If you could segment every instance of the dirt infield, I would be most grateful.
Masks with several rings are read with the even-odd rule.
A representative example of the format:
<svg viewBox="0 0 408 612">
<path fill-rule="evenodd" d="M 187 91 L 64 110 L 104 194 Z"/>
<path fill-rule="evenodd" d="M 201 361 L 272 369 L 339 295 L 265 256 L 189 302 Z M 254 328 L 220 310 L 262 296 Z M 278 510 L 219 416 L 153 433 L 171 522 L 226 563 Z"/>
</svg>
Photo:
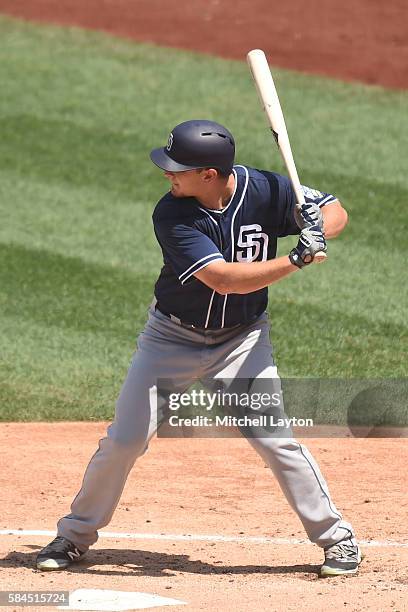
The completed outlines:
<svg viewBox="0 0 408 612">
<path fill-rule="evenodd" d="M 272 65 L 396 88 L 408 88 L 408 38 L 405 33 L 408 20 L 408 3 L 404 0 L 393 0 L 389 2 L 375 2 L 371 0 L 348 0 L 342 3 L 337 0 L 290 0 L 277 4 L 264 0 L 197 0 L 189 2 L 171 0 L 86 0 L 0 0 L 0 11 L 12 15 L 40 21 L 75 25 L 103 30 L 123 36 L 170 46 L 195 49 L 206 53 L 243 60 L 250 49 L 260 47 L 267 52 Z"/>
<path fill-rule="evenodd" d="M 379 541 L 377 546 L 365 545 L 366 558 L 357 577 L 319 579 L 317 573 L 322 557 L 320 549 L 306 543 L 302 526 L 289 508 L 274 479 L 245 440 L 156 439 L 132 471 L 118 509 L 106 531 L 146 534 L 146 539 L 122 540 L 117 537 L 103 538 L 71 572 L 42 573 L 33 569 L 35 554 L 51 537 L 42 535 L 0 535 L 1 563 L 1 589 L 53 589 L 102 588 L 147 592 L 186 601 L 189 605 L 174 608 L 193 610 L 259 610 L 286 611 L 331 609 L 404 611 L 408 600 L 408 491 L 401 485 L 408 458 L 407 443 L 386 439 L 364 440 L 308 440 L 307 444 L 318 460 L 329 483 L 336 503 L 353 522 L 360 539 Z M 80 485 L 84 468 L 105 430 L 105 423 L 1 424 L 0 429 L 3 468 L 0 477 L 2 496 L 1 529 L 54 530 L 57 519 L 68 511 L 71 500 Z M 152 534 L 192 535 L 191 541 L 152 539 Z M 193 539 L 198 534 L 236 537 L 233 542 Z M 250 542 L 253 537 L 273 539 L 268 542 Z M 385 542 L 404 545 L 385 546 Z"/>
</svg>

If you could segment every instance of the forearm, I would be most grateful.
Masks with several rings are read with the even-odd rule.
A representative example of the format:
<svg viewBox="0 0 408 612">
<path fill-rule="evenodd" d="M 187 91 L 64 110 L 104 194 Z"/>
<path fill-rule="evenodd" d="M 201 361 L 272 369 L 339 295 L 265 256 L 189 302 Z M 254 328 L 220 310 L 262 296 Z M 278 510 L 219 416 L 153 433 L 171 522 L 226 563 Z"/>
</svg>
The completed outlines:
<svg viewBox="0 0 408 612">
<path fill-rule="evenodd" d="M 275 259 L 262 262 L 241 263 L 215 262 L 195 275 L 198 278 L 214 289 L 219 293 L 224 295 L 229 293 L 244 294 L 250 293 L 266 287 L 286 277 L 300 268 L 292 264 L 287 256 L 283 256 Z"/>
<path fill-rule="evenodd" d="M 314 256 L 320 253 L 325 253 L 326 247 L 324 236 L 319 225 L 306 225 L 301 232 L 296 246 L 289 255 L 270 260 L 259 262 L 226 262 L 222 260 L 213 261 L 195 274 L 196 278 L 218 293 L 224 295 L 232 293 L 239 294 L 247 294 L 264 288 L 276 282 L 308 264 L 323 259 Z M 343 228 L 347 221 L 347 214 L 338 201 L 330 205 L 331 211 L 324 213 L 324 227 L 330 237 L 336 236 Z"/>
</svg>

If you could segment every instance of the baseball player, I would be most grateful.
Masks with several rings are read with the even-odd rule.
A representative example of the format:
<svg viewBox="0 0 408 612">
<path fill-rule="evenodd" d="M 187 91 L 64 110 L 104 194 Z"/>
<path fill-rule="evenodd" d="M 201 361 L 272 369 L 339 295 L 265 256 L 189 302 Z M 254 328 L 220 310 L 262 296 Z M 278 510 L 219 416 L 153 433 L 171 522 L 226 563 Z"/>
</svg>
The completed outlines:
<svg viewBox="0 0 408 612">
<path fill-rule="evenodd" d="M 117 402 L 114 420 L 86 469 L 81 489 L 72 503 L 71 513 L 59 520 L 57 537 L 38 554 L 36 565 L 39 570 L 62 570 L 81 557 L 98 539 L 98 530 L 108 524 L 119 501 L 128 475 L 136 459 L 144 453 L 162 418 L 162 395 L 158 390 L 158 380 L 171 381 L 171 391 L 184 392 L 197 379 L 210 381 L 235 380 L 260 381 L 266 387 L 279 380 L 270 342 L 267 310 L 268 286 L 307 267 L 317 252 L 326 251 L 325 238 L 336 237 L 346 225 L 348 216 L 335 196 L 304 187 L 306 203 L 296 214 L 295 196 L 288 178 L 274 173 L 234 164 L 235 144 L 232 134 L 220 124 L 206 120 L 192 120 L 177 125 L 170 134 L 167 145 L 151 151 L 151 158 L 170 182 L 171 188 L 158 203 L 153 214 L 154 231 L 163 253 L 164 264 L 156 284 L 148 320 L 137 341 L 137 348 Z M 260 437 L 248 435 L 248 441 L 271 469 L 290 505 L 299 517 L 310 540 L 323 548 L 325 557 L 321 576 L 355 574 L 362 557 L 352 526 L 345 521 L 333 502 L 318 465 L 307 449 L 286 430 L 282 434 Z M 276 257 L 277 239 L 291 234 L 300 235 L 297 244 L 287 256 Z"/>
</svg>

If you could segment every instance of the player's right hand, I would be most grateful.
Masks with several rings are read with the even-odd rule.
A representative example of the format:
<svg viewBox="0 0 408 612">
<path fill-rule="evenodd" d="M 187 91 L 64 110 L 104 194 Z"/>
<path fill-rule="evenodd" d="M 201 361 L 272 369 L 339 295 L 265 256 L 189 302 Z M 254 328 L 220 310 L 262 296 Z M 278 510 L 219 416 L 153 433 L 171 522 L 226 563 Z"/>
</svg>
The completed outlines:
<svg viewBox="0 0 408 612">
<path fill-rule="evenodd" d="M 323 230 L 323 216 L 321 208 L 316 203 L 312 202 L 308 202 L 301 205 L 301 209 L 296 207 L 294 212 L 295 216 L 295 220 L 298 226 L 301 230 L 316 225 Z"/>
<path fill-rule="evenodd" d="M 324 253 L 328 250 L 323 232 L 318 225 L 313 225 L 305 228 L 301 231 L 297 245 L 289 254 L 289 258 L 292 264 L 300 268 L 313 262 L 316 254 L 321 252 Z"/>
</svg>

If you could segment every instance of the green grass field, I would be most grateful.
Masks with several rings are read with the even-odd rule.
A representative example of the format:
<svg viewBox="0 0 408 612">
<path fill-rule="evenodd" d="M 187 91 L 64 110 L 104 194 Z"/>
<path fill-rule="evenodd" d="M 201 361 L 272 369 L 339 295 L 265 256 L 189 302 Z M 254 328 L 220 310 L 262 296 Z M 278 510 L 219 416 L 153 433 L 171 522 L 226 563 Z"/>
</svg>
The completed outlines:
<svg viewBox="0 0 408 612">
<path fill-rule="evenodd" d="M 168 132 L 175 124 L 194 117 L 211 118 L 225 124 L 237 138 L 237 162 L 285 172 L 268 130 L 246 64 L 129 42 L 93 32 L 36 26 L 0 17 L 0 252 L 0 307 L 1 311 L 0 420 L 71 420 L 112 418 L 115 400 L 134 349 L 135 339 L 144 322 L 162 259 L 152 231 L 151 214 L 158 198 L 167 188 L 167 181 L 148 159 L 149 150 L 166 142 Z M 405 135 L 408 94 L 277 70 L 275 74 L 302 183 L 337 194 L 349 212 L 351 222 L 342 237 L 330 244 L 329 260 L 322 266 L 314 266 L 270 288 L 270 304 L 276 360 L 283 376 L 387 378 L 407 376 L 407 275 L 405 270 L 407 201 L 406 164 L 408 149 Z M 280 252 L 287 253 L 294 240 L 284 239 Z"/>
</svg>

